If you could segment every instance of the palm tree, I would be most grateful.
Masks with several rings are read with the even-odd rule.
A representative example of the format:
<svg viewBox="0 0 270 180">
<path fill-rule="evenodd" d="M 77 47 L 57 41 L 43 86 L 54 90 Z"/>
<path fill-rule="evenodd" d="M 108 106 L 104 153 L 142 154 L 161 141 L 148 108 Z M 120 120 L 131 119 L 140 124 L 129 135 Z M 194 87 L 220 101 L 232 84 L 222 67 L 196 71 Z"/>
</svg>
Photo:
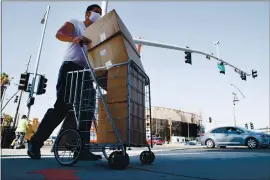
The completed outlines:
<svg viewBox="0 0 270 180">
<path fill-rule="evenodd" d="M 8 114 L 3 113 L 2 117 L 3 119 L 3 126 L 7 127 L 11 127 L 10 126 L 13 121 L 13 117 Z"/>
<path fill-rule="evenodd" d="M 1 98 L 2 100 L 3 93 L 6 85 L 9 85 L 10 82 L 8 74 L 4 73 L 1 73 L 0 87 L 1 89 Z"/>
</svg>

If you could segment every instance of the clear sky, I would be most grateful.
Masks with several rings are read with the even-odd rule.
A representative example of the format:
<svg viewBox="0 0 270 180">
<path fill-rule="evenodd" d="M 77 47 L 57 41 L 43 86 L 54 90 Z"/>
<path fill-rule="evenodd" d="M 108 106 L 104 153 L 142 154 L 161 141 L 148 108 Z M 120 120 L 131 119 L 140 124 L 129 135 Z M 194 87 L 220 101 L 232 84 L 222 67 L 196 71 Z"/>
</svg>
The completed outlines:
<svg viewBox="0 0 270 180">
<path fill-rule="evenodd" d="M 116 10 L 134 38 L 141 37 L 148 40 L 189 47 L 203 51 L 216 54 L 216 49 L 213 43 L 220 40 L 220 55 L 222 59 L 250 73 L 252 68 L 258 70 L 258 79 L 247 77 L 247 81 L 242 81 L 240 77 L 232 68 L 226 67 L 226 75 L 220 74 L 217 67 L 217 61 L 210 61 L 200 55 L 192 55 L 193 65 L 184 64 L 184 52 L 143 46 L 141 54 L 143 65 L 151 79 L 152 105 L 173 108 L 193 112 L 201 112 L 207 127 L 210 116 L 217 125 L 233 125 L 232 92 L 236 92 L 240 101 L 236 106 L 236 113 L 237 125 L 242 126 L 247 122 L 253 122 L 256 129 L 269 126 L 269 2 L 161 2 L 113 2 L 109 2 L 108 10 L 116 9 Z M 70 18 L 84 19 L 84 13 L 87 6 L 93 3 L 101 4 L 101 1 L 93 2 L 24 2 L 2 2 L 2 70 L 14 78 L 13 83 L 18 83 L 21 72 L 25 70 L 29 55 L 33 55 L 29 69 L 33 73 L 43 26 L 39 23 L 46 9 L 47 5 L 51 6 L 43 48 L 40 62 L 39 73 L 45 74 L 48 79 L 47 94 L 36 97 L 36 101 L 31 111 L 31 117 L 37 117 L 41 119 L 48 108 L 53 106 L 56 96 L 55 87 L 59 68 L 63 60 L 63 56 L 66 45 L 55 38 L 56 31 Z M 3 112 L 15 115 L 16 104 L 12 100 Z M 20 114 L 27 113 L 26 103 L 28 94 L 24 93 Z M 8 89 L 5 98 L 9 97 L 17 90 L 17 86 L 13 84 Z M 246 98 L 244 99 L 237 90 L 230 85 L 231 83 L 235 85 L 242 91 Z"/>
</svg>

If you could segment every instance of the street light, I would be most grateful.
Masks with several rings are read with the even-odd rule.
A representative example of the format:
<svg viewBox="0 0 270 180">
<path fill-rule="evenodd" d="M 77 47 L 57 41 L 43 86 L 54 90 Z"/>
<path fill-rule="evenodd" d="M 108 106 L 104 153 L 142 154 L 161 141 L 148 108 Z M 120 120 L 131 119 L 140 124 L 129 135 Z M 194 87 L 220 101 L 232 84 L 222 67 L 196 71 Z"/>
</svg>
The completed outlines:
<svg viewBox="0 0 270 180">
<path fill-rule="evenodd" d="M 219 51 L 219 46 L 220 42 L 218 41 L 213 44 L 216 46 L 217 54 L 218 60 L 220 58 Z"/>
<path fill-rule="evenodd" d="M 27 118 L 29 118 L 31 106 L 34 104 L 34 99 L 33 94 L 34 96 L 34 90 L 38 69 L 41 53 L 42 48 L 43 44 L 44 37 L 46 29 L 47 22 L 50 9 L 50 6 L 47 6 L 47 9 L 42 19 L 41 20 L 41 24 L 45 25 L 43 27 L 43 29 L 41 39 L 38 52 L 35 68 L 34 75 L 32 82 L 31 91 L 29 93 L 29 97 L 27 105 L 28 107 L 28 111 Z"/>
<path fill-rule="evenodd" d="M 241 101 L 237 98 L 237 94 L 233 92 L 232 91 L 233 98 L 233 102 L 232 100 L 233 104 L 233 109 L 234 123 L 235 127 L 236 125 L 236 119 L 235 106 L 235 102 Z M 245 97 L 238 87 L 237 87 L 233 84 L 229 84 L 234 87 L 240 92 L 243 97 L 244 99 Z"/>
<path fill-rule="evenodd" d="M 235 127 L 236 125 L 236 121 L 235 108 L 235 102 L 239 101 L 237 97 L 237 94 L 233 92 L 232 91 L 233 98 L 233 102 L 232 100 L 233 104 L 233 108 L 234 122 Z"/>
</svg>

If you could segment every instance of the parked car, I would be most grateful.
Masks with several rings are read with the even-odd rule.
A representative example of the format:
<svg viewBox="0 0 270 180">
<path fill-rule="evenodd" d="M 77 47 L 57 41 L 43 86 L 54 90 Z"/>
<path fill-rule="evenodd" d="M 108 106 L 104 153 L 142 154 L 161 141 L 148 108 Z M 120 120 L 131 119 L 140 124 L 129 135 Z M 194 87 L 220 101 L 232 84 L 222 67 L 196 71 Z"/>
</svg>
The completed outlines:
<svg viewBox="0 0 270 180">
<path fill-rule="evenodd" d="M 269 139 L 267 137 L 264 133 L 260 133 L 249 130 L 244 128 L 231 126 L 227 126 L 225 127 L 221 127 L 215 128 L 209 131 L 203 135 L 201 135 L 200 142 L 201 140 L 201 145 L 206 145 L 206 147 L 211 148 L 219 147 L 224 148 L 227 146 L 246 146 L 249 148 L 256 148 L 267 145 L 270 145 Z"/>
<path fill-rule="evenodd" d="M 160 137 L 153 137 L 152 140 L 152 144 L 155 145 L 161 145 L 165 144 L 165 139 L 164 139 Z M 151 144 L 151 139 L 148 139 L 148 144 Z"/>
</svg>

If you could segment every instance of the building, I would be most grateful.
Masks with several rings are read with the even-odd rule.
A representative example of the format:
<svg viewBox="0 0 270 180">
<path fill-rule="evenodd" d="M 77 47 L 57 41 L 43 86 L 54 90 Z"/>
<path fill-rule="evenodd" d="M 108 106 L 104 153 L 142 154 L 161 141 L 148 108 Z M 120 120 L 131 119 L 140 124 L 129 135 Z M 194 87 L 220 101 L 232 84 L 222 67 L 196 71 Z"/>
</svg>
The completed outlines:
<svg viewBox="0 0 270 180">
<path fill-rule="evenodd" d="M 176 138 L 192 139 L 196 139 L 200 134 L 203 129 L 203 127 L 201 124 L 201 116 L 195 113 L 186 112 L 179 110 L 161 107 L 159 107 L 153 106 L 155 107 L 151 107 L 152 126 L 151 126 L 150 125 L 150 118 L 149 111 L 150 110 L 146 109 L 146 139 L 149 139 L 151 135 L 155 136 L 162 137 L 165 139 L 169 139 L 170 135 Z M 93 144 L 97 141 L 97 136 L 94 124 L 92 123 L 91 129 L 90 132 L 90 139 Z M 152 134 L 151 132 L 151 128 L 152 127 Z M 170 127 L 170 123 L 171 121 L 171 125 Z"/>
<path fill-rule="evenodd" d="M 150 136 L 150 134 L 168 139 L 171 136 L 169 135 L 174 136 L 185 137 L 188 139 L 195 139 L 200 133 L 202 125 L 201 124 L 201 117 L 199 114 L 195 113 L 186 112 L 179 110 L 161 107 L 156 107 L 156 106 L 151 108 L 152 124 L 152 126 L 150 126 L 150 120 L 149 116 L 147 116 L 146 125 L 146 135 L 148 139 Z M 171 123 L 171 134 L 170 131 L 170 121 Z M 151 132 L 151 128 L 149 127 L 152 127 L 152 134 Z"/>
</svg>

